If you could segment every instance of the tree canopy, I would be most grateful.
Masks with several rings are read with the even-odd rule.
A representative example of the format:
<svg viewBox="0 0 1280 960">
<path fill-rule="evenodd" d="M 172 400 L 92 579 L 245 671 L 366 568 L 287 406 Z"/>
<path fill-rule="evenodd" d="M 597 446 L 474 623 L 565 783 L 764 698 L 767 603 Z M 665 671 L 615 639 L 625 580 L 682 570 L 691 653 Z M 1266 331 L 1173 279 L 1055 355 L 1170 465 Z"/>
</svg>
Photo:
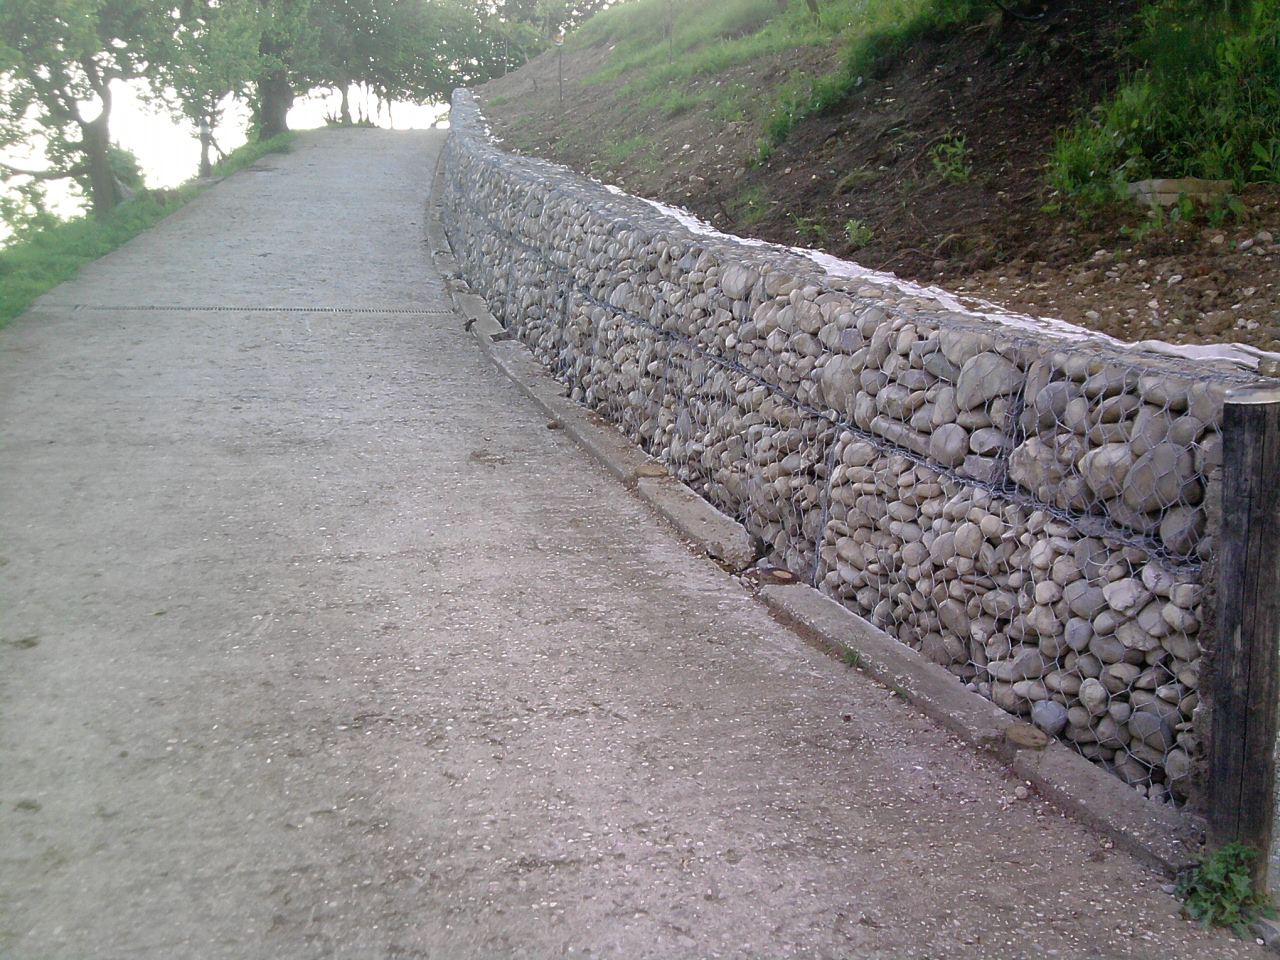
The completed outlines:
<svg viewBox="0 0 1280 960">
<path fill-rule="evenodd" d="M 34 185 L 53 179 L 74 179 L 86 191 L 96 212 L 107 212 L 126 196 L 128 172 L 113 161 L 110 127 L 114 83 L 146 76 L 152 66 L 159 31 L 156 5 L 143 0 L 7 0 L 0 8 L 0 149 L 25 148 L 43 151 L 47 164 L 32 170 L 0 163 L 0 175 L 6 182 L 17 178 L 26 185 L 29 198 L 35 196 Z"/>
<path fill-rule="evenodd" d="M 0 164 L 0 178 L 6 185 L 0 216 L 9 221 L 40 211 L 42 184 L 55 179 L 72 179 L 81 186 L 95 212 L 107 212 L 127 196 L 137 169 L 111 140 L 112 99 L 119 82 L 140 84 L 143 95 L 196 126 L 214 129 L 235 98 L 251 104 L 257 135 L 264 139 L 287 130 L 287 113 L 295 98 L 319 88 L 343 94 L 343 120 L 349 120 L 348 90 L 359 84 L 383 100 L 440 101 L 455 87 L 500 73 L 549 44 L 553 32 L 608 4 L 608 0 L 3 0 L 0 4 L 0 152 L 43 157 L 26 164 Z"/>
</svg>

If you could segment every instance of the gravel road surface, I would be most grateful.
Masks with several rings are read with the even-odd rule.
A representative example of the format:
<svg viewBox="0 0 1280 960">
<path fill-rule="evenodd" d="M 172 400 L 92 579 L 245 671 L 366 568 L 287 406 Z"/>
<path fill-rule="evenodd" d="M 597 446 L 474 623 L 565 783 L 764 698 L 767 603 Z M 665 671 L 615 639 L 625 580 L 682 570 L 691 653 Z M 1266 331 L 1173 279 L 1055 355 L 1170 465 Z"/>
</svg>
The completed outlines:
<svg viewBox="0 0 1280 960">
<path fill-rule="evenodd" d="M 484 361 L 432 271 L 424 242 L 429 184 L 444 133 L 357 131 L 304 135 L 289 155 L 264 158 L 51 294 L 0 336 L 0 954 L 5 960 L 387 958 L 825 958 L 1258 957 L 1261 949 L 1180 920 L 1163 880 L 1038 800 L 994 762 L 955 742 L 886 690 L 782 629 L 735 579 L 693 553 L 556 430 Z"/>
</svg>

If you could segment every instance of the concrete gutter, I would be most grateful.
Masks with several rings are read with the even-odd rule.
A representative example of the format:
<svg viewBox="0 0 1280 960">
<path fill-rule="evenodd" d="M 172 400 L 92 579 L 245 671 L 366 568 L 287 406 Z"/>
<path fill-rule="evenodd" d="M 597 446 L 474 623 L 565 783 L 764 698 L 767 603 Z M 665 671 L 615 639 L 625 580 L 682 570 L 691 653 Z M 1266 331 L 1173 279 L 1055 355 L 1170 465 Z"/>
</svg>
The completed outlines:
<svg viewBox="0 0 1280 960">
<path fill-rule="evenodd" d="M 759 592 L 765 602 L 785 619 L 805 629 L 819 643 L 896 692 L 955 735 L 1004 759 L 1018 776 L 1030 782 L 1041 795 L 1077 819 L 1106 836 L 1147 864 L 1172 875 L 1195 865 L 1203 824 L 1191 814 L 1146 800 L 1115 777 L 1031 725 L 1021 721 L 960 684 L 950 673 L 810 586 L 798 585 L 764 585 Z"/>
<path fill-rule="evenodd" d="M 1119 780 L 1060 743 L 961 685 L 954 676 L 812 587 L 798 583 L 758 585 L 757 595 L 780 617 L 829 652 L 849 662 L 894 691 L 959 738 L 1001 758 L 1044 797 L 1148 865 L 1172 876 L 1197 864 L 1205 825 L 1197 816 L 1146 800 Z M 461 278 L 437 216 L 429 219 L 428 236 L 438 268 L 450 281 L 452 296 L 468 330 L 497 367 L 549 418 L 548 427 L 561 428 L 616 477 L 701 550 L 735 573 L 748 569 L 759 557 L 754 540 L 743 526 L 715 509 L 622 435 L 598 414 L 568 399 L 562 385 L 552 378 L 524 344 L 510 340 L 481 297 L 475 295 Z"/>
</svg>

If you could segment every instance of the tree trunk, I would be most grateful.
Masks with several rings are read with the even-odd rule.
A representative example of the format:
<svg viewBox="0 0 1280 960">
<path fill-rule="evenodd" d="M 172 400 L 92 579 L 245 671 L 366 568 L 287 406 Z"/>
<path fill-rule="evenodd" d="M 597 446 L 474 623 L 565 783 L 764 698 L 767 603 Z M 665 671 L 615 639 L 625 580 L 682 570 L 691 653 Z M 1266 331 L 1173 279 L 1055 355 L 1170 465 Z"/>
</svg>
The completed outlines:
<svg viewBox="0 0 1280 960">
<path fill-rule="evenodd" d="M 87 166 L 91 207 L 94 215 L 101 216 L 115 208 L 123 196 L 111 167 L 109 149 L 110 139 L 106 110 L 95 120 L 81 125 L 83 149 Z"/>
<path fill-rule="evenodd" d="M 341 84 L 341 95 L 340 122 L 344 125 L 352 125 L 352 120 L 349 103 L 349 84 L 345 82 Z"/>
<path fill-rule="evenodd" d="M 258 85 L 257 123 L 259 140 L 266 140 L 288 132 L 287 114 L 294 100 L 294 95 L 286 70 L 279 70 L 260 80 Z"/>
</svg>

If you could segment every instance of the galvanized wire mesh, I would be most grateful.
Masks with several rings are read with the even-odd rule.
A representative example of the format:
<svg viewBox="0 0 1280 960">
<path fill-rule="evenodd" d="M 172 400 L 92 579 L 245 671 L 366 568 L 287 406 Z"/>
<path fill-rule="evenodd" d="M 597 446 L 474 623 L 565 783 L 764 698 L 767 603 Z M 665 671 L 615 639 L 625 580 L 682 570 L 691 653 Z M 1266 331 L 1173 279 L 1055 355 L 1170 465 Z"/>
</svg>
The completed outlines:
<svg viewBox="0 0 1280 960">
<path fill-rule="evenodd" d="M 506 158 L 481 145 L 474 156 L 451 151 L 450 236 L 472 284 L 490 298 L 501 321 L 567 383 L 572 397 L 596 409 L 759 539 L 770 560 L 797 573 L 1013 714 L 1023 715 L 1157 801 L 1186 800 L 1199 747 L 1200 666 L 1212 632 L 1204 562 L 1213 557 L 1221 469 L 1220 407 L 1226 388 L 1257 379 L 1245 373 L 1017 328 L 1000 329 L 885 290 L 822 276 L 786 254 L 766 254 L 692 236 L 606 197 L 590 207 L 559 168 Z M 482 171 L 493 164 L 515 166 L 488 188 Z"/>
</svg>

